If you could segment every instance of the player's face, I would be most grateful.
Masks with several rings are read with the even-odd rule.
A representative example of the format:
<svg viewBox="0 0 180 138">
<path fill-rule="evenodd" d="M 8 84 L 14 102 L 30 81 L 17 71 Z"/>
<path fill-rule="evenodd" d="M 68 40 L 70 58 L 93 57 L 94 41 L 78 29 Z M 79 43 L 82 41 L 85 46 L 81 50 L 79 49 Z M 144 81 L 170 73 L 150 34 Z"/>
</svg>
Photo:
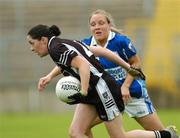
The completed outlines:
<svg viewBox="0 0 180 138">
<path fill-rule="evenodd" d="M 102 43 L 100 42 L 105 43 L 107 42 L 105 41 L 107 41 L 110 30 L 110 25 L 107 20 L 107 19 L 104 15 L 100 14 L 94 14 L 90 19 L 90 29 L 92 33 L 92 34 L 95 38 L 97 42 Z"/>
<path fill-rule="evenodd" d="M 41 57 L 43 57 L 47 55 L 48 53 L 47 45 L 48 43 L 48 39 L 46 37 L 42 37 L 41 40 L 34 39 L 30 38 L 32 37 L 28 35 L 27 37 L 27 41 L 28 41 L 31 47 L 30 46 L 31 52 L 32 50 L 35 54 L 36 53 Z"/>
</svg>

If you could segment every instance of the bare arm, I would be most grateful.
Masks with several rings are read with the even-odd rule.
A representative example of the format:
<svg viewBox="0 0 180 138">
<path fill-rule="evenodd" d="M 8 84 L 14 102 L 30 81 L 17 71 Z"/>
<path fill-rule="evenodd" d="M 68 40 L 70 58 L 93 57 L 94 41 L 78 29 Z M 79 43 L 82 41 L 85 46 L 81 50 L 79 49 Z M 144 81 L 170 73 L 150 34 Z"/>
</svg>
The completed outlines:
<svg viewBox="0 0 180 138">
<path fill-rule="evenodd" d="M 111 51 L 105 48 L 103 48 L 99 46 L 90 46 L 89 48 L 90 50 L 94 55 L 100 57 L 98 56 L 102 56 L 113 62 L 118 65 L 123 67 L 124 69 L 128 70 L 130 67 L 131 66 L 127 63 L 120 57 Z"/>
<path fill-rule="evenodd" d="M 122 97 L 125 104 L 127 104 L 130 98 L 130 93 L 129 89 L 134 79 L 135 78 L 130 75 L 128 73 L 127 76 L 121 87 Z M 129 59 L 129 64 L 138 68 L 140 68 L 140 60 L 138 56 L 136 55 L 132 57 Z"/>
<path fill-rule="evenodd" d="M 138 55 L 136 55 L 134 56 L 129 59 L 129 64 L 134 67 L 139 68 L 141 68 L 141 64 L 140 59 Z M 124 82 L 126 85 L 126 86 L 130 87 L 131 84 L 134 79 L 132 76 L 128 74 Z"/>
<path fill-rule="evenodd" d="M 139 55 L 136 55 L 132 57 L 129 59 L 129 64 L 134 67 L 139 68 L 140 68 L 141 65 L 139 64 L 141 64 L 140 59 L 138 56 Z M 131 75 L 128 74 L 123 84 L 127 86 L 128 87 L 130 87 L 131 84 L 134 79 Z"/>
<path fill-rule="evenodd" d="M 71 62 L 71 66 L 77 68 L 79 72 L 81 81 L 81 91 L 83 92 L 82 94 L 86 96 L 88 91 L 89 84 L 90 74 L 90 68 L 89 64 L 85 58 L 80 56 L 77 56 L 73 58 Z"/>
<path fill-rule="evenodd" d="M 51 72 L 45 76 L 41 78 L 40 79 L 38 83 L 38 90 L 41 91 L 42 91 L 49 82 L 55 77 L 60 74 L 61 74 L 61 69 L 57 66 L 55 66 Z"/>
<path fill-rule="evenodd" d="M 61 74 L 61 69 L 57 66 L 55 66 L 51 72 L 46 76 L 48 76 L 52 79 L 58 75 Z"/>
<path fill-rule="evenodd" d="M 110 61 L 111 61 L 116 64 L 122 67 L 127 70 L 128 74 L 132 75 L 132 76 L 141 78 L 141 79 L 145 80 L 145 76 L 141 70 L 140 68 L 135 67 L 131 66 L 127 63 L 120 57 L 111 51 L 105 48 L 103 48 L 99 46 L 89 46 L 90 51 L 94 53 L 93 54 L 96 56 L 100 56 L 99 57 L 101 56 L 106 58 Z"/>
</svg>

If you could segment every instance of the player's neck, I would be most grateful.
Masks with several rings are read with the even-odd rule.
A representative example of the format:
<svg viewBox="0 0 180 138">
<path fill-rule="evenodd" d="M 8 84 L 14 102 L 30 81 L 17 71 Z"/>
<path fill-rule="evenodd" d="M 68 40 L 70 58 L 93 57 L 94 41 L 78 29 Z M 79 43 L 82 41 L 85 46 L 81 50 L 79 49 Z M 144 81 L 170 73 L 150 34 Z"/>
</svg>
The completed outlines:
<svg viewBox="0 0 180 138">
<path fill-rule="evenodd" d="M 101 47 L 105 47 L 105 45 L 107 42 L 107 40 L 100 40 L 102 41 L 97 41 L 97 44 L 101 46 Z"/>
</svg>

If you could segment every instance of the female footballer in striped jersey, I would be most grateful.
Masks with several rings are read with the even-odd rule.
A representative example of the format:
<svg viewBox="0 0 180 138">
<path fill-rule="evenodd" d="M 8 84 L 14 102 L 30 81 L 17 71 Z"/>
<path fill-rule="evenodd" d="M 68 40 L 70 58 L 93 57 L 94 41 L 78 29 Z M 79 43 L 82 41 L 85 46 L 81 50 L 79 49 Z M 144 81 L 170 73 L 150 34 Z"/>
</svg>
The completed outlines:
<svg viewBox="0 0 180 138">
<path fill-rule="evenodd" d="M 125 133 L 122 127 L 121 116 L 121 112 L 123 111 L 124 107 L 122 96 L 114 79 L 106 72 L 104 70 L 94 56 L 93 53 L 97 56 L 104 56 L 125 68 L 127 70 L 133 75 L 139 75 L 139 71 L 133 69 L 125 62 L 120 58 L 114 54 L 110 51 L 102 48 L 92 47 L 88 48 L 81 43 L 80 42 L 71 40 L 58 38 L 60 31 L 58 27 L 54 25 L 50 27 L 43 25 L 37 25 L 28 31 L 27 40 L 30 45 L 33 52 L 38 54 L 41 58 L 49 54 L 57 66 L 53 71 L 43 78 L 41 78 L 38 85 L 38 89 L 41 90 L 56 76 L 61 73 L 71 75 L 75 77 L 81 81 L 81 93 L 77 95 L 76 93 L 72 98 L 78 103 L 71 126 L 76 129 L 71 129 L 70 134 L 70 138 L 87 138 L 86 132 L 93 122 L 98 115 L 101 120 L 103 120 L 106 127 L 111 138 L 151 138 L 177 138 L 173 135 L 175 134 L 173 130 L 154 131 L 150 131 L 136 130 Z M 76 104 L 74 103 L 68 103 L 71 104 Z"/>
</svg>

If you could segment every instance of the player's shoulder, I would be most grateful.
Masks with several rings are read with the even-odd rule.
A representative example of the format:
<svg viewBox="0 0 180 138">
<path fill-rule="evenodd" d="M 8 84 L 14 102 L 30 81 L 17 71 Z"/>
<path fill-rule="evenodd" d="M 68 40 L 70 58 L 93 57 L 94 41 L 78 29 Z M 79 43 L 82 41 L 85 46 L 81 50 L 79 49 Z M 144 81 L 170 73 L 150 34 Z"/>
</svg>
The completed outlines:
<svg viewBox="0 0 180 138">
<path fill-rule="evenodd" d="M 79 40 L 67 39 L 61 38 L 57 40 L 57 45 L 62 48 L 63 47 L 67 47 L 68 45 L 71 46 L 75 46 L 80 44 L 81 42 Z"/>
<path fill-rule="evenodd" d="M 124 34 L 120 34 L 116 33 L 115 34 L 114 40 L 119 41 L 123 41 L 121 42 L 126 41 L 128 40 L 129 42 L 130 38 L 126 35 Z"/>
<path fill-rule="evenodd" d="M 85 38 L 81 40 L 81 42 L 87 44 L 85 45 L 90 45 L 91 44 L 92 36 L 88 37 L 85 37 Z"/>
<path fill-rule="evenodd" d="M 53 53 L 59 52 L 59 53 L 63 52 L 66 48 L 64 45 L 64 44 L 68 44 L 68 43 L 72 41 L 67 39 L 62 39 L 57 37 L 53 39 L 50 44 L 49 49 L 50 52 Z"/>
</svg>

